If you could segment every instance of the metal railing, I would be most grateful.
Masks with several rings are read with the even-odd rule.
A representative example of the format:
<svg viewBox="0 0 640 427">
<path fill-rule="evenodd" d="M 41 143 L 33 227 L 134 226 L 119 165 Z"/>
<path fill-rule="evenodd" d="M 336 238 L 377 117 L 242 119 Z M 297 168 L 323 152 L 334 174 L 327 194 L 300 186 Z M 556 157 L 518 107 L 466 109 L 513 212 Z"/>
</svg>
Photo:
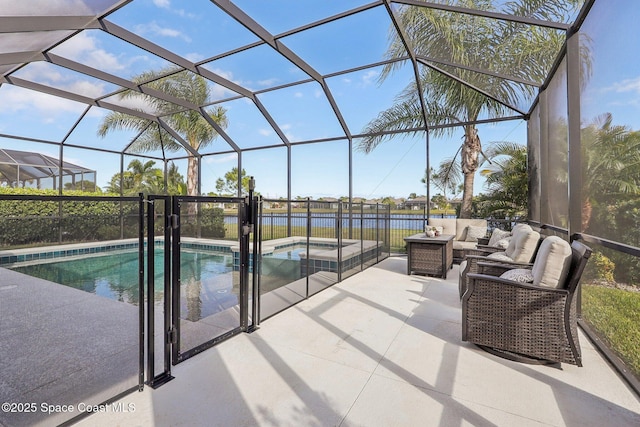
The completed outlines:
<svg viewBox="0 0 640 427">
<path fill-rule="evenodd" d="M 44 405 L 72 405 L 76 407 L 106 405 L 125 394 L 142 389 L 144 382 L 144 296 L 143 275 L 139 267 L 144 261 L 143 217 L 144 205 L 142 197 L 97 197 L 14 195 L 0 195 L 0 211 L 3 217 L 0 227 L 0 265 L 7 269 L 3 274 L 19 286 L 6 286 L 5 292 L 16 308 L 29 310 L 30 317 L 6 305 L 2 315 L 12 319 L 16 334 L 2 346 L 13 354 L 28 355 L 19 359 L 0 351 L 3 362 L 3 379 L 19 386 L 14 388 L 15 395 L 6 396 L 11 402 L 28 401 L 40 408 Z M 73 417 L 89 415 L 84 412 L 53 412 L 33 411 L 18 414 L 0 413 L 0 425 L 59 424 L 69 422 Z M 117 282 L 105 282 L 104 268 L 115 263 L 123 266 L 118 272 Z M 25 336 L 32 335 L 34 330 L 50 338 L 45 346 L 40 340 L 25 340 Z M 73 327 L 59 327 L 72 321 Z M 84 292 L 98 295 L 87 296 Z"/>
<path fill-rule="evenodd" d="M 265 319 L 330 286 L 388 257 L 390 253 L 390 211 L 388 205 L 316 201 L 310 200 L 299 201 L 263 200 L 258 220 L 260 233 L 260 255 L 261 319 Z M 285 292 L 287 298 L 275 298 L 274 295 Z"/>
</svg>

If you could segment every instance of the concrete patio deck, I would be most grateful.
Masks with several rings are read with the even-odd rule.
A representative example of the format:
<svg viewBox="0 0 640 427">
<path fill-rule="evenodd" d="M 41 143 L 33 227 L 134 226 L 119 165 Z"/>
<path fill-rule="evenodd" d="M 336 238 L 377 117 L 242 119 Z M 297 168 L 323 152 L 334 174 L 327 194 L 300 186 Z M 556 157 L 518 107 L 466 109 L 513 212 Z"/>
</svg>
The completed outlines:
<svg viewBox="0 0 640 427">
<path fill-rule="evenodd" d="M 495 357 L 468 343 L 461 342 L 461 313 L 456 280 L 457 265 L 450 271 L 447 280 L 406 274 L 406 258 L 392 257 L 310 298 L 264 322 L 258 331 L 233 338 L 173 368 L 174 380 L 154 390 L 146 386 L 143 392 L 130 394 L 119 401 L 128 412 L 113 410 L 95 414 L 78 422 L 83 426 L 452 426 L 640 426 L 640 402 L 582 334 L 583 368 L 563 364 L 561 368 L 520 364 Z"/>
</svg>

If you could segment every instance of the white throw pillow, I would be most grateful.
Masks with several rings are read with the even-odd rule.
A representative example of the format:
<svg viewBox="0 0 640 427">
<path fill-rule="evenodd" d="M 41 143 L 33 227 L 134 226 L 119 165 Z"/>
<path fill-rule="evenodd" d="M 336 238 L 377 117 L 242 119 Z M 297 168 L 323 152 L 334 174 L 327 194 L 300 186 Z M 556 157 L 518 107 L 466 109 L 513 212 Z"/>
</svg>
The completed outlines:
<svg viewBox="0 0 640 427">
<path fill-rule="evenodd" d="M 512 237 L 513 236 L 508 236 L 508 237 L 498 240 L 493 246 L 497 248 L 506 249 L 508 246 Z"/>
<path fill-rule="evenodd" d="M 495 229 L 494 229 L 489 240 L 488 245 L 489 246 L 497 247 L 497 242 L 511 236 L 511 233 L 508 231 L 501 230 L 497 228 Z"/>
<path fill-rule="evenodd" d="M 479 238 L 485 237 L 486 233 L 486 229 L 485 227 L 481 227 L 469 225 L 467 227 L 465 241 L 470 242 L 477 242 Z"/>
<path fill-rule="evenodd" d="M 533 284 L 536 285 L 554 288 L 562 288 L 568 275 L 571 261 L 572 252 L 570 244 L 557 236 L 549 236 L 544 239 L 537 254 L 532 270 L 534 278 Z"/>
<path fill-rule="evenodd" d="M 534 278 L 531 270 L 527 269 L 513 269 L 507 271 L 500 276 L 502 278 L 522 283 L 532 283 L 534 280 Z"/>
</svg>

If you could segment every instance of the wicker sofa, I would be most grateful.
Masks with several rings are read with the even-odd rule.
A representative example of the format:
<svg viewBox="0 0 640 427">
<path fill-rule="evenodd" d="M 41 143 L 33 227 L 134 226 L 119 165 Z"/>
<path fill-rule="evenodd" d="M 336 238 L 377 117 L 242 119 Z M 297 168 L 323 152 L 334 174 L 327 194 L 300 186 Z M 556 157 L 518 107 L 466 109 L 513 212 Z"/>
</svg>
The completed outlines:
<svg viewBox="0 0 640 427">
<path fill-rule="evenodd" d="M 467 236 L 468 226 L 482 228 L 487 232 L 487 219 L 471 219 L 449 218 L 430 218 L 427 225 L 434 227 L 442 227 L 442 234 L 455 236 L 453 242 L 453 259 L 454 263 L 459 263 L 464 257 L 464 250 L 467 249 L 475 248 L 478 242 L 476 237 Z"/>
</svg>

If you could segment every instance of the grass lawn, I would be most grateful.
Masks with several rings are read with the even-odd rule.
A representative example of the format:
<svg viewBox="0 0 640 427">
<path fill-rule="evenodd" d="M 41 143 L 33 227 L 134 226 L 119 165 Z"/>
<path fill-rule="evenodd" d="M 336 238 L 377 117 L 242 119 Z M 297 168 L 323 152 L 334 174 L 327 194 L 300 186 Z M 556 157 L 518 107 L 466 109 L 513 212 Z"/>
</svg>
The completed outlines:
<svg viewBox="0 0 640 427">
<path fill-rule="evenodd" d="M 583 318 L 589 322 L 599 333 L 612 350 L 616 352 L 627 364 L 636 377 L 640 379 L 640 353 L 639 349 L 640 337 L 640 292 L 635 292 L 595 285 L 582 285 L 582 308 Z"/>
</svg>

